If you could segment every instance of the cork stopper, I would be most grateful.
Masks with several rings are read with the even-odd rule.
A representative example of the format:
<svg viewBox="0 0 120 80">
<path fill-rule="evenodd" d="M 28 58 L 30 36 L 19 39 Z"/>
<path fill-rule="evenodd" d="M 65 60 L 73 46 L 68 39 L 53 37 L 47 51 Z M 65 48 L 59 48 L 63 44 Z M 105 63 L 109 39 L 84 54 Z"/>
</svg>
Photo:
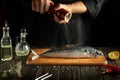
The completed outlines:
<svg viewBox="0 0 120 80">
<path fill-rule="evenodd" d="M 22 28 L 21 31 L 20 36 L 22 37 L 26 37 L 27 33 L 25 28 Z"/>
</svg>

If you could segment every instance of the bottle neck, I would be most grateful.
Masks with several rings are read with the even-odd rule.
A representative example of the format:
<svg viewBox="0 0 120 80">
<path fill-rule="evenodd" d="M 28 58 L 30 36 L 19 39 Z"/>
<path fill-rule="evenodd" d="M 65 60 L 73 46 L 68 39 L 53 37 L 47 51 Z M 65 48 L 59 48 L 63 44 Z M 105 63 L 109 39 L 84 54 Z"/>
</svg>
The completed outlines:
<svg viewBox="0 0 120 80">
<path fill-rule="evenodd" d="M 20 43 L 21 42 L 26 42 L 26 37 L 21 37 Z"/>
<path fill-rule="evenodd" d="M 20 36 L 20 42 L 26 42 L 26 33 L 21 33 Z"/>
<path fill-rule="evenodd" d="M 3 37 L 7 36 L 8 38 L 9 34 L 9 29 L 5 29 L 4 27 L 3 32 Z"/>
</svg>

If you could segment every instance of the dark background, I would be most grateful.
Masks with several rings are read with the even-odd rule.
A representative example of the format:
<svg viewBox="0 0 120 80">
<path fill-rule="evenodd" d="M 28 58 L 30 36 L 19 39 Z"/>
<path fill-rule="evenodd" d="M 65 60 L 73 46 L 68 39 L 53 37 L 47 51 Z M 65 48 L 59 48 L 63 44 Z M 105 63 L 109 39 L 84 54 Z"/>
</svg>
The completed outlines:
<svg viewBox="0 0 120 80">
<path fill-rule="evenodd" d="M 120 0 L 107 0 L 103 6 L 100 13 L 99 14 L 93 23 L 91 28 L 92 28 L 91 45 L 92 46 L 109 46 L 113 47 L 116 46 L 120 46 L 120 28 L 119 30 L 120 24 Z M 4 25 L 4 21 L 6 18 L 6 15 L 10 17 L 6 19 L 11 23 L 12 24 L 14 20 L 14 26 L 23 26 L 27 25 L 23 23 L 28 23 L 30 22 L 26 22 L 28 21 L 24 19 L 24 14 L 27 14 L 24 12 L 28 12 L 25 10 L 21 8 L 24 8 L 24 6 L 21 6 L 17 1 L 19 0 L 7 0 L 8 1 L 6 5 L 5 3 L 7 2 L 5 2 L 6 0 L 0 0 L 0 39 L 2 35 L 2 26 Z M 17 30 L 12 31 L 13 36 L 14 36 L 18 34 L 14 34 L 21 28 L 15 29 Z M 13 17 L 12 19 L 9 15 L 12 15 Z M 10 11 L 8 8 L 9 6 L 11 9 Z M 7 5 L 7 4 L 11 4 L 12 5 Z M 12 14 L 10 13 L 8 12 L 12 12 Z M 17 2 L 12 2 L 15 1 Z M 16 14 L 17 11 L 17 16 Z M 29 13 L 28 16 L 29 18 Z M 28 4 L 27 6 L 29 6 Z M 14 12 L 15 10 L 15 14 Z M 17 3 L 19 4 L 16 4 Z M 23 12 L 25 13 L 22 13 Z M 17 25 L 18 24 L 20 25 Z M 12 26 L 11 27 L 12 29 Z"/>
<path fill-rule="evenodd" d="M 104 5 L 101 10 L 101 11 L 96 19 L 93 24 L 92 29 L 93 27 L 92 31 L 93 29 L 92 34 L 92 45 L 95 46 L 114 46 L 112 47 L 116 46 L 120 46 L 120 27 L 119 29 L 120 25 L 120 0 L 108 0 Z"/>
</svg>

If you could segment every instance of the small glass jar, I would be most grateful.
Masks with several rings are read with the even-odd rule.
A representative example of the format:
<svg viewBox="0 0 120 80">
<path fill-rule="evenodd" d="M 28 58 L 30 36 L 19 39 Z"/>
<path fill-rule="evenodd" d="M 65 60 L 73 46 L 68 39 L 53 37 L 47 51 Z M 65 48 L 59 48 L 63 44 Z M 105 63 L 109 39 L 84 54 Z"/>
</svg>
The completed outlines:
<svg viewBox="0 0 120 80">
<path fill-rule="evenodd" d="M 29 44 L 26 40 L 26 34 L 27 36 L 26 29 L 24 27 L 22 30 L 21 28 L 20 38 L 20 42 L 17 42 L 16 46 L 15 47 L 15 52 L 17 56 L 27 56 L 29 54 L 30 50 L 30 45 Z"/>
</svg>

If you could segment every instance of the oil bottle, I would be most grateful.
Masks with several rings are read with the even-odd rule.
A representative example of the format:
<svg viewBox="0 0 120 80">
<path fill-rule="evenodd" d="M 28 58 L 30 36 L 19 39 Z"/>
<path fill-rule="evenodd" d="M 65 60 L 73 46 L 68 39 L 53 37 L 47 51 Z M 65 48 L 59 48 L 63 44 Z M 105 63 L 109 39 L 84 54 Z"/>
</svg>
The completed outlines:
<svg viewBox="0 0 120 80">
<path fill-rule="evenodd" d="M 12 41 L 10 35 L 10 30 L 9 32 L 10 27 L 8 27 L 8 24 L 6 20 L 5 22 L 5 26 L 1 29 L 3 29 L 3 35 L 1 39 L 1 60 L 4 61 L 12 60 L 13 56 L 12 45 Z"/>
<path fill-rule="evenodd" d="M 21 29 L 20 38 L 20 42 L 17 42 L 16 46 L 15 47 L 15 52 L 17 56 L 27 56 L 29 54 L 30 50 L 30 46 L 28 42 L 26 40 L 26 34 L 27 36 L 26 29 L 24 28 Z"/>
</svg>

